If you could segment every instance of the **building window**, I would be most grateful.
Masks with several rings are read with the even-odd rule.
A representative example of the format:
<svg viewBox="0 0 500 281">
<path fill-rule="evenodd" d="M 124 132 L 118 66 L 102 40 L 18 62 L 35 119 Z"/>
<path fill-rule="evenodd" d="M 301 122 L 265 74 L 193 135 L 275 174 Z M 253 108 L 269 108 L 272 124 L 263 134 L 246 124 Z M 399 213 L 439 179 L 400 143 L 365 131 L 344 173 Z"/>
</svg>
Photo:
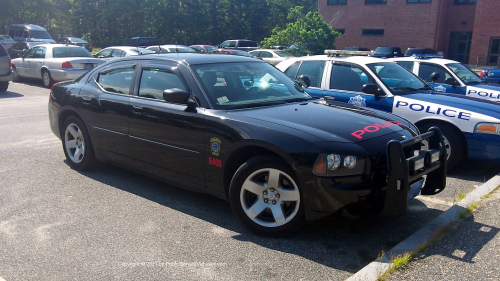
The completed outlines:
<svg viewBox="0 0 500 281">
<path fill-rule="evenodd" d="M 477 0 L 455 0 L 454 3 L 456 5 L 475 5 L 477 2 Z"/>
<path fill-rule="evenodd" d="M 348 0 L 327 0 L 327 5 L 346 5 L 347 1 Z"/>
<path fill-rule="evenodd" d="M 430 3 L 433 1 L 431 0 L 407 0 L 407 3 Z"/>
<path fill-rule="evenodd" d="M 372 4 L 387 4 L 387 0 L 365 0 L 365 5 Z"/>
<path fill-rule="evenodd" d="M 362 31 L 362 35 L 366 35 L 379 36 L 383 36 L 384 34 L 384 29 L 363 29 Z"/>
<path fill-rule="evenodd" d="M 488 56 L 488 60 L 487 64 L 489 65 L 493 65 L 500 66 L 500 37 L 493 37 L 492 39 L 491 37 L 490 47 Z"/>
<path fill-rule="evenodd" d="M 341 35 L 344 35 L 345 33 L 345 29 L 335 29 L 333 30 L 337 32 Z"/>
</svg>

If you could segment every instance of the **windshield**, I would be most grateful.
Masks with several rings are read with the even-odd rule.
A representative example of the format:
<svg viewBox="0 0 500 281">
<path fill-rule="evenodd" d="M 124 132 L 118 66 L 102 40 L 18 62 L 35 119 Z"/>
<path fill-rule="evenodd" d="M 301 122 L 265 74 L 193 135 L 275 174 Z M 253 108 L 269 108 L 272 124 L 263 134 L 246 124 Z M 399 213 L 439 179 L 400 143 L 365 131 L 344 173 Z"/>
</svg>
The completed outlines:
<svg viewBox="0 0 500 281">
<path fill-rule="evenodd" d="M 194 72 L 208 94 L 208 98 L 215 109 L 226 109 L 245 108 L 290 102 L 309 100 L 312 99 L 303 89 L 274 67 L 267 63 L 257 62 L 239 62 L 237 63 L 229 63 L 198 65 L 192 66 Z"/>
<path fill-rule="evenodd" d="M 375 63 L 367 65 L 370 70 L 385 84 L 394 95 L 400 95 L 405 93 L 423 90 L 431 90 L 432 88 L 425 83 L 412 73 L 405 68 L 400 65 L 396 63 Z"/>
<path fill-rule="evenodd" d="M 85 49 L 81 47 L 56 47 L 54 48 L 53 49 L 53 57 L 56 58 L 77 57 L 92 57 L 92 54 Z"/>
<path fill-rule="evenodd" d="M 177 46 L 179 47 L 174 47 L 162 48 L 162 50 L 164 50 L 168 52 L 188 53 L 193 53 L 195 52 L 192 48 L 183 46 Z"/>
<path fill-rule="evenodd" d="M 206 48 L 207 52 L 211 52 L 217 49 L 216 47 L 212 46 L 205 46 L 205 50 Z"/>
<path fill-rule="evenodd" d="M 470 85 L 474 84 L 483 83 L 483 80 L 475 73 L 468 68 L 463 65 L 459 63 L 452 63 L 450 64 L 446 64 L 446 66 L 450 68 L 452 72 L 456 74 L 462 82 L 466 84 L 466 85 Z"/>
<path fill-rule="evenodd" d="M 52 39 L 52 38 L 48 32 L 46 31 L 34 30 L 30 30 L 29 35 L 30 33 L 30 38 L 41 39 Z"/>
<path fill-rule="evenodd" d="M 390 47 L 379 47 L 375 49 L 374 53 L 377 54 L 382 54 L 386 55 L 388 54 L 392 54 L 392 48 Z"/>
</svg>

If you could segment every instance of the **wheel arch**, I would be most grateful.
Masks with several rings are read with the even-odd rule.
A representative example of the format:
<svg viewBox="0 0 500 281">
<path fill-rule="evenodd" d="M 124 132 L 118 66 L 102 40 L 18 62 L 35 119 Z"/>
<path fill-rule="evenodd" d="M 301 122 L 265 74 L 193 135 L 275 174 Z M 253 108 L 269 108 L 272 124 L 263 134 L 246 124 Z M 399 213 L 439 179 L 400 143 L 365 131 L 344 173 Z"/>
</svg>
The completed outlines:
<svg viewBox="0 0 500 281">
<path fill-rule="evenodd" d="M 233 177 L 235 173 L 242 164 L 248 160 L 256 156 L 262 155 L 266 155 L 273 156 L 280 160 L 282 164 L 288 166 L 293 173 L 293 177 L 297 178 L 294 170 L 292 166 L 290 161 L 294 161 L 287 155 L 282 155 L 271 149 L 261 146 L 255 144 L 251 144 L 237 148 L 231 154 L 226 163 L 223 178 L 224 190 L 226 198 L 229 198 L 229 188 Z"/>
<path fill-rule="evenodd" d="M 87 128 L 87 125 L 82 117 L 78 112 L 71 108 L 67 108 L 63 110 L 62 110 L 59 115 L 59 121 L 58 123 L 59 131 L 61 139 L 63 139 L 64 138 L 63 133 L 64 135 L 63 129 L 62 127 L 66 119 L 70 117 L 70 116 L 74 116 L 80 119 L 85 127 L 86 127 L 87 132 L 90 134 L 89 128 Z"/>
<path fill-rule="evenodd" d="M 417 122 L 415 122 L 415 124 L 419 129 L 426 125 L 434 125 L 438 127 L 439 127 L 440 124 L 448 126 L 454 130 L 460 138 L 464 146 L 464 150 L 463 153 L 465 153 L 465 156 L 468 157 L 467 155 L 468 149 L 468 145 L 465 136 L 461 130 L 454 124 L 446 121 L 435 119 L 423 119 L 425 120 L 420 120 Z M 421 131 L 420 133 L 426 133 Z"/>
<path fill-rule="evenodd" d="M 39 74 L 41 78 L 43 78 L 42 75 L 44 71 L 47 71 L 50 75 L 50 71 L 48 67 L 44 65 L 44 67 L 43 65 L 40 69 L 40 73 Z"/>
</svg>

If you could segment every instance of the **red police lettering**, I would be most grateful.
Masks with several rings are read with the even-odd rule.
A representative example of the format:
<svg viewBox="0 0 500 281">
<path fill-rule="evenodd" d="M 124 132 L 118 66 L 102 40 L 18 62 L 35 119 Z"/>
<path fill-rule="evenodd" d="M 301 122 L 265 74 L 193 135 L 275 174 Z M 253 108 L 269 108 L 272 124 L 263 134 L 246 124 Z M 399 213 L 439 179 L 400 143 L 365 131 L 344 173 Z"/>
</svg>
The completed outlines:
<svg viewBox="0 0 500 281">
<path fill-rule="evenodd" d="M 212 165 L 218 167 L 222 167 L 222 161 L 220 160 L 215 158 L 209 157 L 209 165 Z"/>
<path fill-rule="evenodd" d="M 377 131 L 381 129 L 382 128 L 386 128 L 392 126 L 399 125 L 397 126 L 402 126 L 404 125 L 399 122 L 395 121 L 386 121 L 388 122 L 383 122 L 380 124 L 376 124 L 367 126 L 362 130 L 358 130 L 351 133 L 351 135 L 359 139 L 363 139 L 362 135 L 366 133 L 372 133 Z"/>
</svg>

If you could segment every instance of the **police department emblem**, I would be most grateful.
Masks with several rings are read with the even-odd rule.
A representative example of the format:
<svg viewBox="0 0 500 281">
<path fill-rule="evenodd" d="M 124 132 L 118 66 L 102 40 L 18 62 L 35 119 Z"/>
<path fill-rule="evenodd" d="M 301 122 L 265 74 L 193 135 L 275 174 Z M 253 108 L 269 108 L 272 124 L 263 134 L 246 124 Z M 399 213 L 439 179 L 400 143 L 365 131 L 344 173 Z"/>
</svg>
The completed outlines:
<svg viewBox="0 0 500 281">
<path fill-rule="evenodd" d="M 217 138 L 212 138 L 210 139 L 211 147 L 211 151 L 212 155 L 217 156 L 219 156 L 221 141 Z"/>
<path fill-rule="evenodd" d="M 434 86 L 434 90 L 438 92 L 446 92 L 446 88 L 444 86 L 440 85 L 435 87 Z"/>
<path fill-rule="evenodd" d="M 366 107 L 366 99 L 359 95 L 353 97 L 352 96 L 348 102 L 348 103 L 354 105 L 361 107 Z"/>
</svg>

